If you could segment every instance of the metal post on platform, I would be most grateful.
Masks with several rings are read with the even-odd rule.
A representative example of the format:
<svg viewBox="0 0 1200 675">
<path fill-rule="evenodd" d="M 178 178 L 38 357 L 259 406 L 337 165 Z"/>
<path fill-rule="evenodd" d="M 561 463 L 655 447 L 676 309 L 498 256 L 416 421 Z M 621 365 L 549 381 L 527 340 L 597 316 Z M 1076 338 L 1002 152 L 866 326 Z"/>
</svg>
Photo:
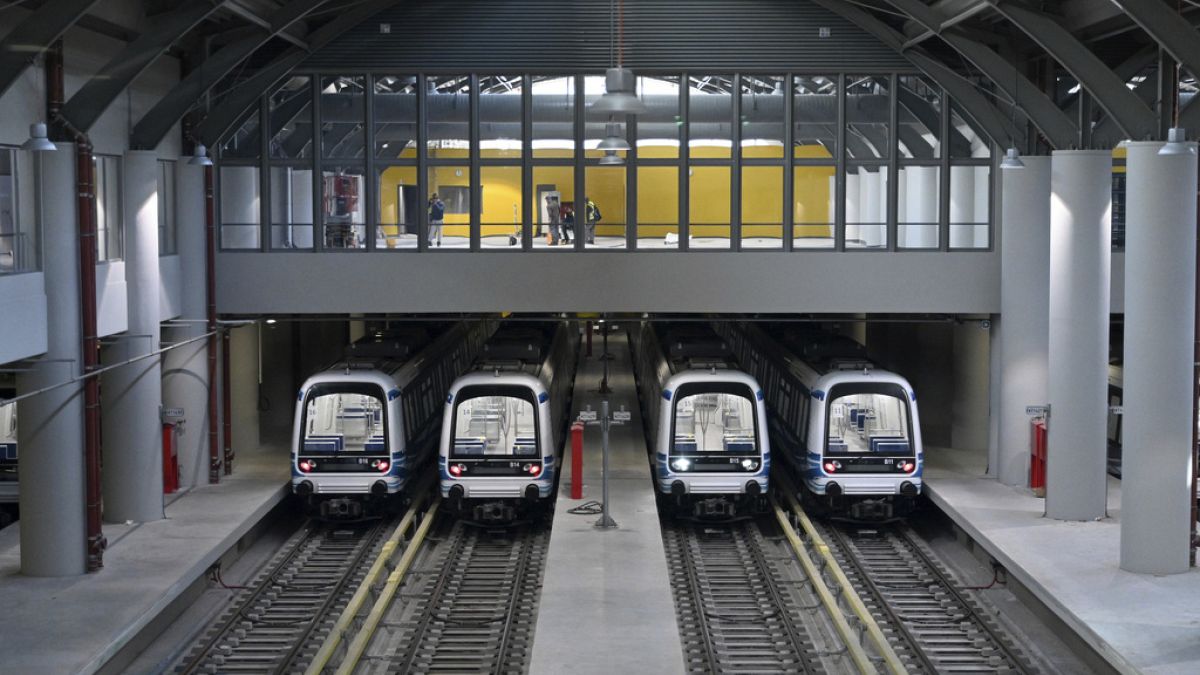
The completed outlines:
<svg viewBox="0 0 1200 675">
<path fill-rule="evenodd" d="M 609 353 L 608 346 L 608 338 L 609 326 L 605 319 L 601 318 L 599 322 L 602 334 L 603 353 L 600 357 L 603 363 L 603 377 L 598 393 L 605 394 L 612 393 L 608 385 L 609 375 L 609 362 L 613 356 Z"/>
<path fill-rule="evenodd" d="M 602 514 L 594 526 L 602 528 L 615 528 L 618 524 L 610 517 L 609 506 L 609 432 L 611 422 L 609 412 L 609 403 L 606 398 L 601 404 L 601 414 L 600 423 L 602 435 Z"/>
</svg>

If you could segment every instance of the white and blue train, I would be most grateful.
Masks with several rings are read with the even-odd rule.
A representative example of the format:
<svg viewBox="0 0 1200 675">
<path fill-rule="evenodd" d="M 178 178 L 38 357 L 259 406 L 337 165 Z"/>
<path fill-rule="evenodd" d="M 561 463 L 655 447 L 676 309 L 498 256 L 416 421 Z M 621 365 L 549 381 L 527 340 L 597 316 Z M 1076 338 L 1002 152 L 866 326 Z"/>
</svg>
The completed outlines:
<svg viewBox="0 0 1200 675">
<path fill-rule="evenodd" d="M 756 378 L 738 369 L 730 347 L 708 326 L 701 324 L 676 324 L 660 327 L 645 321 L 631 332 L 635 375 L 646 428 L 647 440 L 654 453 L 655 478 L 662 500 L 671 504 L 678 515 L 702 518 L 729 518 L 765 510 L 771 461 L 764 393 Z"/>
<path fill-rule="evenodd" d="M 782 458 L 803 485 L 802 498 L 829 515 L 860 520 L 884 520 L 910 512 L 922 490 L 923 450 L 916 395 L 908 381 L 898 374 L 880 369 L 868 360 L 861 345 L 847 338 L 814 329 L 765 326 L 745 323 L 726 322 L 715 325 L 718 332 L 727 338 L 739 360 L 763 383 L 771 413 L 772 434 Z"/>
<path fill-rule="evenodd" d="M 299 392 L 294 421 L 291 459 L 293 492 L 305 499 L 309 508 L 325 517 L 356 517 L 385 505 L 389 499 L 402 494 L 419 471 L 432 462 L 436 446 L 440 406 L 450 382 L 467 368 L 494 329 L 494 322 L 481 321 L 432 327 L 382 331 L 352 344 L 343 359 L 307 380 Z"/>
<path fill-rule="evenodd" d="M 571 402 L 580 338 L 578 330 L 569 322 L 532 322 L 503 325 L 484 345 L 470 372 L 456 379 L 445 399 L 440 446 L 439 467 L 442 497 L 448 500 L 451 512 L 478 522 L 510 522 L 540 510 L 547 514 L 554 495 Z"/>
</svg>

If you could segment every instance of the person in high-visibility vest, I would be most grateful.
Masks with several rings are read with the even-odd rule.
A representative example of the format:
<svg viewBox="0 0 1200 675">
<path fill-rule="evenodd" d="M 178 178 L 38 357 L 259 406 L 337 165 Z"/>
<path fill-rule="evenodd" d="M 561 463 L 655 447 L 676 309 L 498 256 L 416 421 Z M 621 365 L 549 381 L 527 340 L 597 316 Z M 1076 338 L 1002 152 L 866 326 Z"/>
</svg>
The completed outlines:
<svg viewBox="0 0 1200 675">
<path fill-rule="evenodd" d="M 595 244 L 595 231 L 596 223 L 601 220 L 601 214 L 599 208 L 589 197 L 585 197 L 585 203 L 586 207 L 585 214 L 585 229 L 586 243 L 591 244 Z"/>
</svg>

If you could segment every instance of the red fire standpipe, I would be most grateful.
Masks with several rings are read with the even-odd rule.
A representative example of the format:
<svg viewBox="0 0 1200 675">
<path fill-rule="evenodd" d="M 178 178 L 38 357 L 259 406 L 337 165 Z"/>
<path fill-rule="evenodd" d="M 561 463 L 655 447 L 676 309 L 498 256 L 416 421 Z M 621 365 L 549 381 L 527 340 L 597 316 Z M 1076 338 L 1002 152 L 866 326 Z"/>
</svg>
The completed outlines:
<svg viewBox="0 0 1200 675">
<path fill-rule="evenodd" d="M 209 383 L 208 412 L 208 429 L 210 466 L 209 481 L 213 484 L 219 483 L 221 458 L 219 452 L 218 434 L 217 361 L 218 340 L 216 336 L 215 269 L 215 224 L 214 175 L 212 166 L 206 166 L 204 170 L 206 231 L 206 284 L 207 304 L 208 350 L 207 374 Z"/>
<path fill-rule="evenodd" d="M 94 175 L 92 146 L 85 136 L 76 139 L 77 169 L 77 194 L 83 345 L 83 363 L 85 375 L 99 368 L 99 342 L 97 333 L 96 272 L 96 237 Z M 84 384 L 85 406 L 85 448 L 87 528 L 87 571 L 97 571 L 103 567 L 103 553 L 105 546 L 101 525 L 100 424 L 99 377 L 89 377 Z"/>
<path fill-rule="evenodd" d="M 231 340 L 229 332 L 223 332 L 222 352 L 222 407 L 223 429 L 224 459 L 224 475 L 231 475 L 234 456 L 232 445 L 231 396 L 230 363 L 230 354 Z"/>
<path fill-rule="evenodd" d="M 162 429 L 163 494 L 172 494 L 178 490 L 178 464 L 175 440 L 175 425 L 171 423 L 163 423 Z"/>
<path fill-rule="evenodd" d="M 1196 255 L 1197 272 L 1195 281 L 1196 291 L 1194 314 L 1193 394 L 1192 441 L 1192 474 L 1190 483 L 1191 505 L 1191 527 L 1190 531 L 1191 547 L 1189 552 L 1190 566 L 1196 566 L 1196 548 L 1200 543 L 1197 539 L 1197 519 L 1200 515 L 1197 503 L 1197 473 L 1200 469 L 1200 433 L 1198 426 L 1200 422 L 1200 237 L 1198 237 Z M 1200 185 L 1197 185 L 1197 199 L 1198 215 L 1197 230 L 1200 234 Z"/>
<path fill-rule="evenodd" d="M 577 500 L 582 499 L 583 475 L 583 439 L 584 425 L 580 422 L 576 422 L 571 425 L 572 450 L 571 481 L 570 498 Z"/>
</svg>

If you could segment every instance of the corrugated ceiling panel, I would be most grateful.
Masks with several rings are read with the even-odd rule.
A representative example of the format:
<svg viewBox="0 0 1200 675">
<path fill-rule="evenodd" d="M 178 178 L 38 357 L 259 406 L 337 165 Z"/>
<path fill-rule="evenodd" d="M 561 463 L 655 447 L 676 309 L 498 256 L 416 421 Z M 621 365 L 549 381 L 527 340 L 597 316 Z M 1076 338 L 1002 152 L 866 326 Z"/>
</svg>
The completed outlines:
<svg viewBox="0 0 1200 675">
<path fill-rule="evenodd" d="M 601 71 L 610 64 L 610 3 L 603 0 L 453 0 L 420 2 L 413 0 L 387 9 L 312 55 L 303 68 L 350 71 L 373 70 L 571 73 Z M 908 61 L 845 20 L 803 0 L 626 0 L 624 11 L 624 64 L 640 71 L 792 71 L 913 70 Z M 380 24 L 390 24 L 390 33 L 381 33 Z M 829 37 L 820 37 L 822 27 L 828 29 Z"/>
</svg>

